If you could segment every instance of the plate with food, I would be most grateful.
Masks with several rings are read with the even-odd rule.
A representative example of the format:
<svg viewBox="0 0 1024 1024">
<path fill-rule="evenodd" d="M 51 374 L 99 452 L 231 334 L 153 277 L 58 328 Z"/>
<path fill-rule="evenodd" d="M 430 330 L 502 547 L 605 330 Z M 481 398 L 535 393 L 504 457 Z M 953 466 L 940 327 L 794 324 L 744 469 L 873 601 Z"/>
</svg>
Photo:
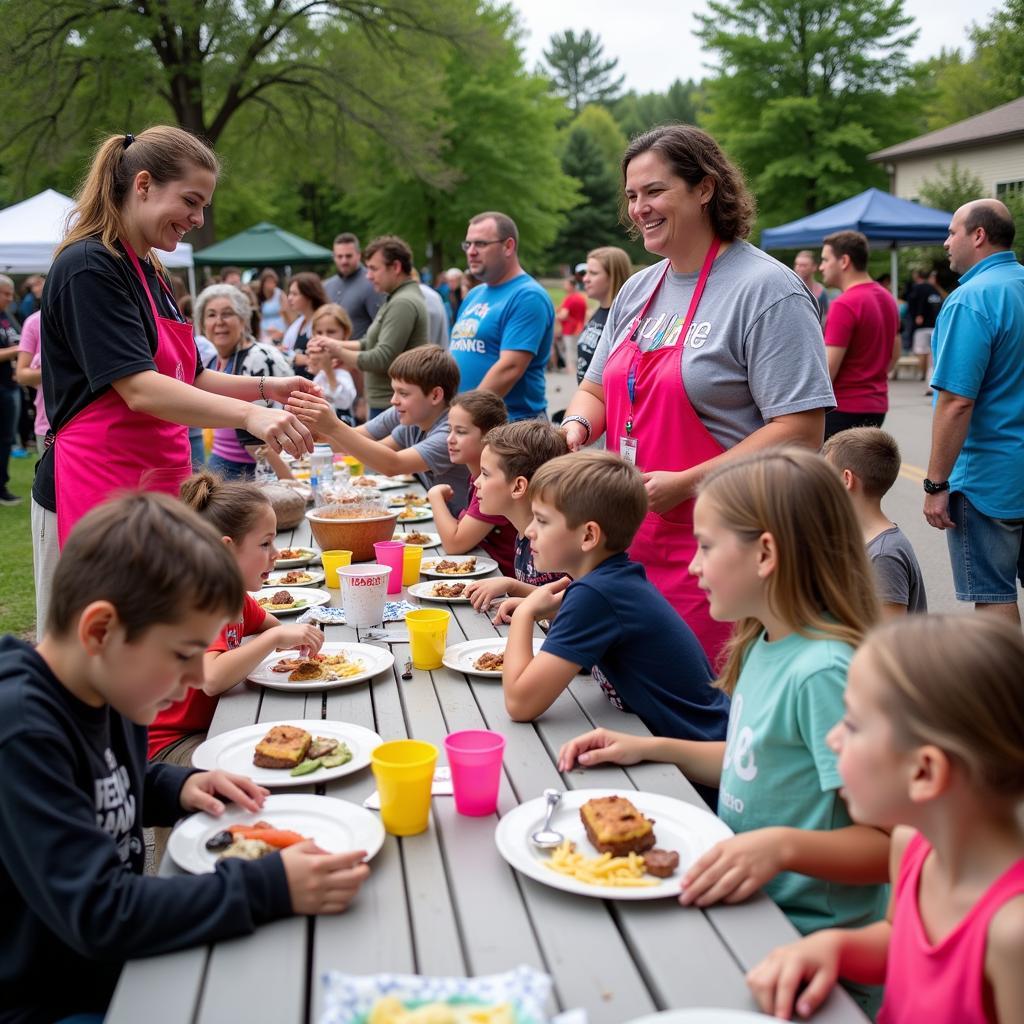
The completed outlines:
<svg viewBox="0 0 1024 1024">
<path fill-rule="evenodd" d="M 248 677 L 250 681 L 268 688 L 292 691 L 317 691 L 352 685 L 371 678 L 390 668 L 394 663 L 394 658 L 389 649 L 374 645 L 351 642 L 330 642 L 324 644 L 317 654 L 305 657 L 294 651 L 276 652 L 264 660 Z"/>
<path fill-rule="evenodd" d="M 253 596 L 259 606 L 275 616 L 299 613 L 307 608 L 328 605 L 331 600 L 331 594 L 326 590 L 297 587 L 293 590 L 283 587 L 270 586 L 257 592 Z"/>
<path fill-rule="evenodd" d="M 315 549 L 307 547 L 287 547 L 279 550 L 274 569 L 280 570 L 304 566 L 319 557 L 320 552 Z"/>
<path fill-rule="evenodd" d="M 645 792 L 586 789 L 565 792 L 549 826 L 563 835 L 566 841 L 554 850 L 540 850 L 531 842 L 530 835 L 542 826 L 546 808 L 543 796 L 527 801 L 502 817 L 494 835 L 498 851 L 511 866 L 543 884 L 579 895 L 620 900 L 646 900 L 679 896 L 681 878 L 688 868 L 716 843 L 733 835 L 730 828 L 712 813 L 675 798 Z"/>
<path fill-rule="evenodd" d="M 383 490 L 389 490 L 401 488 L 405 488 L 412 484 L 416 483 L 416 478 L 411 475 L 399 475 L 397 476 L 391 476 L 377 477 L 381 482 L 378 489 Z"/>
<path fill-rule="evenodd" d="M 409 505 L 399 512 L 397 518 L 399 522 L 408 523 L 425 522 L 433 519 L 433 513 L 429 506 L 419 505 Z M 393 505 L 392 510 L 396 507 L 401 507 Z"/>
<path fill-rule="evenodd" d="M 254 813 L 230 804 L 221 816 L 200 812 L 182 820 L 171 833 L 166 850 L 182 870 L 197 874 L 213 872 L 219 860 L 226 857 L 256 860 L 307 839 L 313 839 L 321 849 L 333 853 L 365 849 L 368 861 L 380 850 L 384 840 L 384 830 L 378 816 L 358 805 L 332 797 L 301 794 L 267 796 L 262 810 Z"/>
<path fill-rule="evenodd" d="M 261 785 L 271 788 L 289 787 L 330 781 L 369 766 L 371 751 L 383 741 L 379 735 L 361 726 L 337 721 L 302 720 L 242 727 L 207 739 L 193 752 L 193 766 L 205 770 L 223 770 L 244 775 Z"/>
<path fill-rule="evenodd" d="M 496 636 L 491 639 L 473 640 L 451 646 L 446 649 L 443 656 L 443 664 L 456 671 L 471 675 L 501 679 L 504 653 L 507 638 Z M 544 637 L 533 637 L 533 650 L 535 655 L 539 652 L 544 641 Z"/>
<path fill-rule="evenodd" d="M 363 475 L 353 476 L 336 482 L 346 483 L 349 487 L 361 490 L 373 489 L 378 490 L 383 489 L 382 486 L 387 480 L 387 478 L 373 475 Z"/>
<path fill-rule="evenodd" d="M 267 580 L 267 588 L 294 587 L 308 587 L 323 583 L 325 578 L 324 570 L 305 567 L 295 569 L 279 570 L 270 573 Z"/>
<path fill-rule="evenodd" d="M 468 584 L 464 581 L 454 580 L 450 581 L 439 580 L 416 583 L 408 587 L 408 593 L 412 596 L 422 600 L 455 603 L 469 603 L 469 599 L 464 593 Z"/>
<path fill-rule="evenodd" d="M 436 533 L 410 530 L 396 532 L 392 539 L 408 545 L 416 545 L 426 548 L 441 546 L 441 537 Z"/>
<path fill-rule="evenodd" d="M 459 555 L 450 555 L 444 554 L 439 558 L 423 559 L 421 563 L 421 573 L 426 576 L 439 577 L 477 577 L 486 575 L 498 568 L 498 564 L 495 560 L 481 556 Z"/>
<path fill-rule="evenodd" d="M 429 506 L 429 502 L 426 496 L 423 492 L 407 492 L 405 493 L 389 495 L 387 500 L 391 507 Z"/>
<path fill-rule="evenodd" d="M 773 1021 L 777 1024 L 778 1018 L 749 1011 L 723 1008 L 695 1008 L 675 1009 L 658 1012 L 634 1019 L 626 1024 L 762 1024 Z"/>
</svg>

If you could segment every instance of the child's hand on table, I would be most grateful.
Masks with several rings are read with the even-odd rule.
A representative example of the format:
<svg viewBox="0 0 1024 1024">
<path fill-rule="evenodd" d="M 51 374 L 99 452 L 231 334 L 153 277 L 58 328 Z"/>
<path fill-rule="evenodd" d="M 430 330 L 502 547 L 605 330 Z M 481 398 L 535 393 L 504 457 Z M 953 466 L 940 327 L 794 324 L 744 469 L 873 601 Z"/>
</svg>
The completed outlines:
<svg viewBox="0 0 1024 1024">
<path fill-rule="evenodd" d="M 511 622 L 512 617 L 517 607 L 526 599 L 521 597 L 511 597 L 501 602 L 498 607 L 496 614 L 492 619 L 492 624 L 507 624 Z"/>
<path fill-rule="evenodd" d="M 179 802 L 184 811 L 201 811 L 217 816 L 223 813 L 225 804 L 218 796 L 236 804 L 248 811 L 255 812 L 260 810 L 269 791 L 255 783 L 247 777 L 219 770 L 195 773 L 187 778 L 180 792 Z"/>
<path fill-rule="evenodd" d="M 502 577 L 479 580 L 474 580 L 468 584 L 464 593 L 471 602 L 474 609 L 481 612 L 486 611 L 495 600 L 506 595 L 508 584 L 507 578 Z"/>
<path fill-rule="evenodd" d="M 627 765 L 637 764 L 644 759 L 643 738 L 602 728 L 598 728 L 575 738 L 562 746 L 558 756 L 558 771 L 570 771 L 576 763 L 586 767 L 604 763 Z"/>
<path fill-rule="evenodd" d="M 841 950 L 841 935 L 832 929 L 822 931 L 798 941 L 775 949 L 762 961 L 747 973 L 746 980 L 761 1010 L 784 1020 L 791 1020 L 794 1009 L 803 1017 L 808 1017 L 818 1008 L 837 983 Z"/>
<path fill-rule="evenodd" d="M 534 620 L 553 618 L 560 607 L 566 590 L 572 581 L 568 576 L 535 588 L 532 593 L 525 597 L 519 607 L 515 610 L 516 614 L 527 615 Z"/>
<path fill-rule="evenodd" d="M 272 638 L 278 651 L 292 649 L 298 649 L 301 655 L 306 656 L 318 653 L 324 642 L 324 634 L 317 626 L 310 624 L 282 624 L 271 628 L 269 632 L 273 634 Z"/>
<path fill-rule="evenodd" d="M 284 849 L 281 854 L 294 913 L 304 915 L 342 912 L 347 908 L 368 876 L 371 869 L 364 863 L 366 851 L 353 851 L 334 854 L 326 853 L 317 847 L 313 840 L 307 840 Z"/>
<path fill-rule="evenodd" d="M 734 836 L 718 843 L 705 854 L 687 871 L 682 880 L 683 893 L 678 900 L 683 905 L 709 906 L 717 902 L 738 903 L 749 897 L 784 869 L 784 830 L 780 828 L 763 828 Z"/>
</svg>

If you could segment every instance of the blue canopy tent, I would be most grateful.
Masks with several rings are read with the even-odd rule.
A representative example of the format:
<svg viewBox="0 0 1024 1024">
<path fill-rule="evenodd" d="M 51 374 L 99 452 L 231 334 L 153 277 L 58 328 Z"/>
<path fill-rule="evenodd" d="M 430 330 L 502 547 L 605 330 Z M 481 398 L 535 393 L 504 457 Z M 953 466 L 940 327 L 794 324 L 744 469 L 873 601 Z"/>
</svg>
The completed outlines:
<svg viewBox="0 0 1024 1024">
<path fill-rule="evenodd" d="M 856 230 L 864 234 L 875 247 L 885 246 L 890 248 L 892 286 L 895 294 L 898 277 L 897 247 L 901 245 L 935 244 L 945 241 L 952 214 L 923 206 L 872 188 L 826 209 L 777 227 L 763 230 L 761 234 L 761 247 L 765 249 L 799 248 L 809 246 L 819 246 L 827 235 L 840 230 Z"/>
</svg>

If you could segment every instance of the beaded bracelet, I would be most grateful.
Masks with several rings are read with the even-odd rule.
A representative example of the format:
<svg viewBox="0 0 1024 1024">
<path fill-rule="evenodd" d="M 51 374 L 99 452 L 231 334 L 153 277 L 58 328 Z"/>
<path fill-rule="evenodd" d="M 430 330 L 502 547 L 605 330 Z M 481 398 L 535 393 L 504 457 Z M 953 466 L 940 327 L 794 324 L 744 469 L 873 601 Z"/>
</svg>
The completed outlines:
<svg viewBox="0 0 1024 1024">
<path fill-rule="evenodd" d="M 561 425 L 564 428 L 568 423 L 575 422 L 580 423 L 586 431 L 586 436 L 584 444 L 589 443 L 592 433 L 592 428 L 590 422 L 586 417 L 578 414 L 563 418 Z"/>
<path fill-rule="evenodd" d="M 264 388 L 265 375 L 261 375 L 258 380 L 258 392 L 260 399 L 264 401 L 268 401 Z"/>
</svg>

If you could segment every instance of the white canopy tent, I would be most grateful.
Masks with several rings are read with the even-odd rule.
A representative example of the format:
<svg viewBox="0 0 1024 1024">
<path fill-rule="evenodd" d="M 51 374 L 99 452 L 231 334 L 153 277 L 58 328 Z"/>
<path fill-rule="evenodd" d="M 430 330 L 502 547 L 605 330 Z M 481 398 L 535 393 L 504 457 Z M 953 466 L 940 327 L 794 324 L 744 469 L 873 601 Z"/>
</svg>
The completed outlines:
<svg viewBox="0 0 1024 1024">
<path fill-rule="evenodd" d="M 17 274 L 46 273 L 52 262 L 54 251 L 66 232 L 67 222 L 73 206 L 72 198 L 48 188 L 39 194 L 0 211 L 0 271 Z M 191 293 L 195 296 L 195 277 L 192 245 L 180 242 L 173 252 L 159 251 L 159 257 L 169 269 L 186 269 Z"/>
</svg>

